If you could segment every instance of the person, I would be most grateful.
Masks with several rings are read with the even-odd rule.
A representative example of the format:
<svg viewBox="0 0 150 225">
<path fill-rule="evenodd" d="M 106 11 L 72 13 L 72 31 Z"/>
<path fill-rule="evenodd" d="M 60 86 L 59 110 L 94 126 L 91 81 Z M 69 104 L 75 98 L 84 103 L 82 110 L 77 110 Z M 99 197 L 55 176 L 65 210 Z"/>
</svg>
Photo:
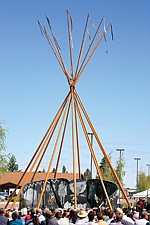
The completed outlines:
<svg viewBox="0 0 150 225">
<path fill-rule="evenodd" d="M 123 212 L 124 214 L 122 219 L 122 223 L 125 225 L 133 225 L 134 224 L 134 220 L 130 217 L 131 214 L 129 209 L 125 207 L 124 209 L 123 207 Z"/>
<path fill-rule="evenodd" d="M 141 219 L 135 221 L 134 225 L 146 225 L 148 222 L 148 215 L 149 215 L 147 211 L 143 211 L 141 214 Z"/>
<path fill-rule="evenodd" d="M 122 220 L 123 216 L 123 212 L 119 207 L 116 211 L 116 215 L 115 213 L 116 218 L 115 219 L 111 221 L 110 225 L 123 225 Z"/>
<path fill-rule="evenodd" d="M 88 214 L 88 219 L 90 220 L 86 223 L 84 224 L 90 225 L 94 225 L 95 223 L 95 216 L 94 211 L 90 211 Z"/>
<path fill-rule="evenodd" d="M 58 212 L 56 212 L 55 216 L 59 225 L 69 225 L 69 219 L 64 217 L 63 219 L 62 214 L 62 212 L 60 211 Z"/>
<path fill-rule="evenodd" d="M 39 225 L 40 223 L 40 221 L 38 217 L 35 213 L 35 211 L 36 210 L 32 209 L 31 208 L 30 219 L 25 222 L 25 225 Z"/>
<path fill-rule="evenodd" d="M 45 218 L 43 214 L 42 215 L 42 210 L 40 209 L 36 209 L 36 213 L 39 219 L 39 223 L 40 223 L 45 220 Z"/>
<path fill-rule="evenodd" d="M 108 222 L 104 221 L 103 218 L 104 214 L 103 216 L 103 212 L 98 212 L 97 214 L 97 218 L 98 222 L 95 224 L 100 225 L 108 225 Z"/>
<path fill-rule="evenodd" d="M 139 216 L 141 219 L 141 215 L 144 208 L 144 202 L 142 198 L 139 198 L 139 200 L 136 205 L 136 211 L 139 212 Z"/>
<path fill-rule="evenodd" d="M 57 220 L 53 218 L 52 213 L 50 210 L 46 210 L 46 211 L 45 215 L 46 219 L 45 221 L 41 221 L 41 225 L 58 225 L 58 224 Z"/>
<path fill-rule="evenodd" d="M 7 225 L 7 224 L 9 220 L 5 215 L 5 210 L 2 208 L 0 208 L 0 225 Z"/>
<path fill-rule="evenodd" d="M 81 210 L 81 211 L 77 213 L 78 218 L 76 224 L 76 225 L 80 225 L 85 223 L 88 222 L 88 217 L 87 216 L 88 214 L 85 210 Z"/>
<path fill-rule="evenodd" d="M 14 211 L 11 216 L 12 216 L 12 221 L 11 219 L 8 223 L 8 225 L 23 225 L 23 223 L 21 219 L 19 219 L 19 216 L 17 211 Z"/>
<path fill-rule="evenodd" d="M 75 224 L 77 221 L 77 214 L 75 210 L 71 209 L 69 212 L 69 223 L 71 223 Z"/>
<path fill-rule="evenodd" d="M 112 217 L 114 217 L 114 213 L 112 209 L 111 211 L 109 208 L 108 213 L 109 219 L 106 221 L 109 225 L 114 218 Z"/>
</svg>

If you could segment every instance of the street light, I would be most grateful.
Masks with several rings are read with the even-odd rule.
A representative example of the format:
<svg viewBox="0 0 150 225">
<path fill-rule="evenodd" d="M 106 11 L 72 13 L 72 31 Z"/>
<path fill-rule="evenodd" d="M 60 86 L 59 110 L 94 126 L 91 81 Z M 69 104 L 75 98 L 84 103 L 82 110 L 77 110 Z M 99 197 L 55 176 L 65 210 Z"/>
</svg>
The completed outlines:
<svg viewBox="0 0 150 225">
<path fill-rule="evenodd" d="M 93 148 L 93 137 L 94 133 L 90 132 L 87 134 L 90 135 L 91 139 L 91 145 Z M 92 153 L 91 156 L 91 163 L 90 167 L 91 175 L 91 180 L 92 178 Z"/>
<path fill-rule="evenodd" d="M 142 159 L 140 157 L 137 157 L 133 159 L 137 161 L 137 171 L 136 184 L 136 189 L 138 186 L 138 161 Z"/>
<path fill-rule="evenodd" d="M 150 176 L 150 164 L 146 164 L 146 165 L 148 168 L 148 176 Z"/>
<path fill-rule="evenodd" d="M 122 152 L 125 150 L 123 149 L 117 149 L 115 150 L 120 152 L 120 163 L 121 161 Z M 119 207 L 120 205 L 120 188 L 119 190 Z M 119 180 L 121 180 L 121 174 L 119 172 Z"/>
</svg>

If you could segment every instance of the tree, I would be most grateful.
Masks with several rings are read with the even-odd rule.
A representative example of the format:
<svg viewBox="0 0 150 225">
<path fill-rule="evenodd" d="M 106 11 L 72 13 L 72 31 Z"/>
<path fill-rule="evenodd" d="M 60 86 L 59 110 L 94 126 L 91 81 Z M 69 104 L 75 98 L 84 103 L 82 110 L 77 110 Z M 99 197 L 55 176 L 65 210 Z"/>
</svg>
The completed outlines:
<svg viewBox="0 0 150 225">
<path fill-rule="evenodd" d="M 140 170 L 138 179 L 137 190 L 140 191 L 138 192 L 143 191 L 147 189 L 150 188 L 150 176 L 146 176 L 144 172 L 142 171 L 141 172 Z"/>
<path fill-rule="evenodd" d="M 62 169 L 62 173 L 68 173 L 65 166 L 63 165 Z"/>
<path fill-rule="evenodd" d="M 9 154 L 9 158 L 10 156 L 7 168 L 9 172 L 14 172 L 18 171 L 18 167 L 19 167 L 17 163 L 16 158 L 13 154 Z"/>
<path fill-rule="evenodd" d="M 122 185 L 123 185 L 123 177 L 125 176 L 125 172 L 124 169 L 125 163 L 123 153 L 121 153 L 121 158 L 120 156 L 119 160 L 116 161 L 116 172 L 119 179 Z"/>
<path fill-rule="evenodd" d="M 54 167 L 51 172 L 51 173 L 55 173 L 56 171 L 56 169 Z"/>
<path fill-rule="evenodd" d="M 7 163 L 8 157 L 5 153 L 6 149 L 5 140 L 6 142 L 6 131 L 2 126 L 1 121 L 0 124 L 0 174 L 6 171 L 7 171 Z"/>
<path fill-rule="evenodd" d="M 83 175 L 85 180 L 87 181 L 87 180 L 91 179 L 91 171 L 87 168 L 85 172 L 84 171 L 84 175 Z"/>
<path fill-rule="evenodd" d="M 114 177 L 110 168 L 109 163 L 108 165 L 107 161 L 105 157 L 103 157 L 100 163 L 100 166 L 99 166 L 103 176 L 103 179 L 109 181 L 113 181 L 114 183 Z M 110 152 L 108 156 L 110 160 L 111 162 L 111 154 Z M 96 178 L 99 178 L 97 174 Z"/>
</svg>

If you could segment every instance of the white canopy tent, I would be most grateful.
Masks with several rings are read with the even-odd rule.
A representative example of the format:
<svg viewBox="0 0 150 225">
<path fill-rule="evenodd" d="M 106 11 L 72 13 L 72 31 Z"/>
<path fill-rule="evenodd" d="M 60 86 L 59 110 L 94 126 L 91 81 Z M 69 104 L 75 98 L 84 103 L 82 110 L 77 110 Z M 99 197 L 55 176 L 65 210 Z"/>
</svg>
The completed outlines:
<svg viewBox="0 0 150 225">
<path fill-rule="evenodd" d="M 134 199 L 135 198 L 141 198 L 139 197 L 143 198 L 150 197 L 150 188 L 146 190 L 135 194 L 133 194 Z"/>
</svg>

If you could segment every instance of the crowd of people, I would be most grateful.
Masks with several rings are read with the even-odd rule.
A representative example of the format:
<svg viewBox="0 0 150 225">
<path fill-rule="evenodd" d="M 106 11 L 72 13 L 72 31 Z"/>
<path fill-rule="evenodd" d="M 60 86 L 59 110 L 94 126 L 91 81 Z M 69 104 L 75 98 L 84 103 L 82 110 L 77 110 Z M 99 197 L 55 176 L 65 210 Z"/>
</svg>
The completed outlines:
<svg viewBox="0 0 150 225">
<path fill-rule="evenodd" d="M 63 209 L 59 208 L 55 209 L 38 209 L 34 208 L 30 209 L 24 208 L 20 210 L 16 209 L 12 211 L 1 208 L 0 211 L 0 225 L 74 225 L 72 224 L 79 225 L 95 225 L 93 224 L 100 225 L 150 225 L 150 217 L 148 212 L 144 208 L 141 214 L 135 210 L 137 209 L 135 208 L 130 209 L 126 207 L 119 208 L 112 210 L 108 208 L 102 207 L 103 208 L 80 209 Z"/>
</svg>

